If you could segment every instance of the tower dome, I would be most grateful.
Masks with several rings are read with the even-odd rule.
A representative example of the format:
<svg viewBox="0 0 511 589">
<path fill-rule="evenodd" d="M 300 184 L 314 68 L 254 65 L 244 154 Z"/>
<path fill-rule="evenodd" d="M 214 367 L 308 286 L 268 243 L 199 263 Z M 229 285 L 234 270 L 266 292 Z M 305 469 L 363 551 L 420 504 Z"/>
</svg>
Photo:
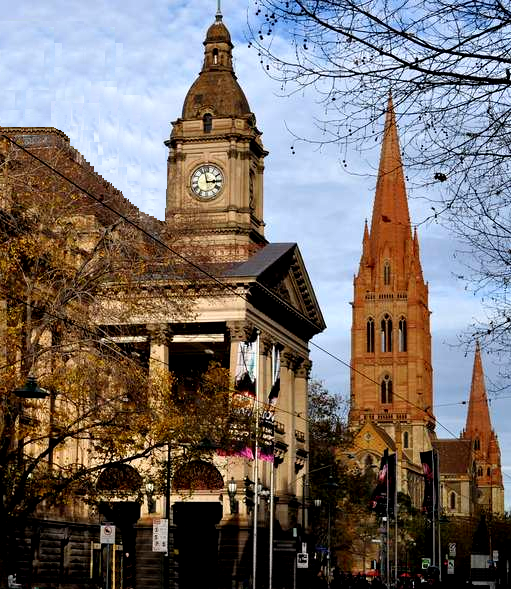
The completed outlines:
<svg viewBox="0 0 511 589">
<path fill-rule="evenodd" d="M 192 85 L 185 99 L 182 114 L 183 119 L 201 118 L 207 112 L 217 117 L 238 117 L 250 114 L 250 108 L 243 91 L 237 81 L 232 64 L 232 45 L 230 33 L 222 20 L 222 15 L 217 13 L 215 21 L 208 29 L 204 43 L 205 51 L 203 67 L 198 77 Z"/>
</svg>

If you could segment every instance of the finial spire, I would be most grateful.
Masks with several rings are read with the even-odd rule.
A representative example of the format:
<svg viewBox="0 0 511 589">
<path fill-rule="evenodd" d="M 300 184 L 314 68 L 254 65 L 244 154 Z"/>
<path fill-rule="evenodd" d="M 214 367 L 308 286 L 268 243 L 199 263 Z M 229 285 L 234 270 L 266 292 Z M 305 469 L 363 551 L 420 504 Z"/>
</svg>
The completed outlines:
<svg viewBox="0 0 511 589">
<path fill-rule="evenodd" d="M 217 5 L 216 20 L 222 20 L 221 4 L 221 0 L 217 0 Z"/>
</svg>

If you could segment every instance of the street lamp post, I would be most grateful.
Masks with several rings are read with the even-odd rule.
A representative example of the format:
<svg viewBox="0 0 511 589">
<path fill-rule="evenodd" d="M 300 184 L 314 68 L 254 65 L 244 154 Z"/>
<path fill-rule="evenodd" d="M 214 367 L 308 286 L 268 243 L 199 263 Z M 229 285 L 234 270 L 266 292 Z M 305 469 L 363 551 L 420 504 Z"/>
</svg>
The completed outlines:
<svg viewBox="0 0 511 589">
<path fill-rule="evenodd" d="M 228 493 L 230 505 L 230 514 L 238 514 L 238 503 L 236 499 L 237 487 L 237 483 L 232 476 L 228 484 Z"/>
<path fill-rule="evenodd" d="M 166 475 L 165 498 L 165 515 L 167 522 L 167 552 L 165 553 L 164 572 L 164 589 L 170 589 L 170 513 L 171 491 L 171 446 L 170 442 L 167 442 L 167 456 Z"/>
</svg>

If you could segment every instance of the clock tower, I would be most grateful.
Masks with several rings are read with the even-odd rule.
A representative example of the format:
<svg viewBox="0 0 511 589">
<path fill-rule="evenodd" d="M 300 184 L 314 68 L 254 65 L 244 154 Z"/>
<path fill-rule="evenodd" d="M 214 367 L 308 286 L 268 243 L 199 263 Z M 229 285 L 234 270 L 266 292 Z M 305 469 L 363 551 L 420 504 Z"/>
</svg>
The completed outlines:
<svg viewBox="0 0 511 589">
<path fill-rule="evenodd" d="M 215 21 L 208 29 L 204 43 L 205 51 L 202 69 L 186 96 L 180 118 L 173 122 L 170 139 L 165 142 L 169 149 L 166 206 L 166 220 L 178 231 L 182 227 L 182 241 L 187 241 L 193 249 L 205 251 L 217 261 L 233 262 L 246 260 L 258 249 L 265 244 L 263 214 L 263 179 L 265 151 L 261 139 L 261 133 L 256 126 L 256 119 L 238 82 L 233 69 L 231 36 L 218 9 Z"/>
</svg>

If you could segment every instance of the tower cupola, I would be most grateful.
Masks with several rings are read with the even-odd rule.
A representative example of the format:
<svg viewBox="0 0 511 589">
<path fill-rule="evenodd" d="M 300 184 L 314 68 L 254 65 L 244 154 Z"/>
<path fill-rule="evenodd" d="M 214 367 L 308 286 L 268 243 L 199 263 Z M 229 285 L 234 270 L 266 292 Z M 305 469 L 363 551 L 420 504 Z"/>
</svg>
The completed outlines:
<svg viewBox="0 0 511 589">
<path fill-rule="evenodd" d="M 221 13 L 217 12 L 215 21 L 209 28 L 206 34 L 204 45 L 205 49 L 203 67 L 198 77 L 192 85 L 185 99 L 182 114 L 183 119 L 202 118 L 206 109 L 212 116 L 238 117 L 250 114 L 250 107 L 243 91 L 237 81 L 232 62 L 232 51 L 233 47 L 230 34 L 222 19 Z"/>
</svg>

